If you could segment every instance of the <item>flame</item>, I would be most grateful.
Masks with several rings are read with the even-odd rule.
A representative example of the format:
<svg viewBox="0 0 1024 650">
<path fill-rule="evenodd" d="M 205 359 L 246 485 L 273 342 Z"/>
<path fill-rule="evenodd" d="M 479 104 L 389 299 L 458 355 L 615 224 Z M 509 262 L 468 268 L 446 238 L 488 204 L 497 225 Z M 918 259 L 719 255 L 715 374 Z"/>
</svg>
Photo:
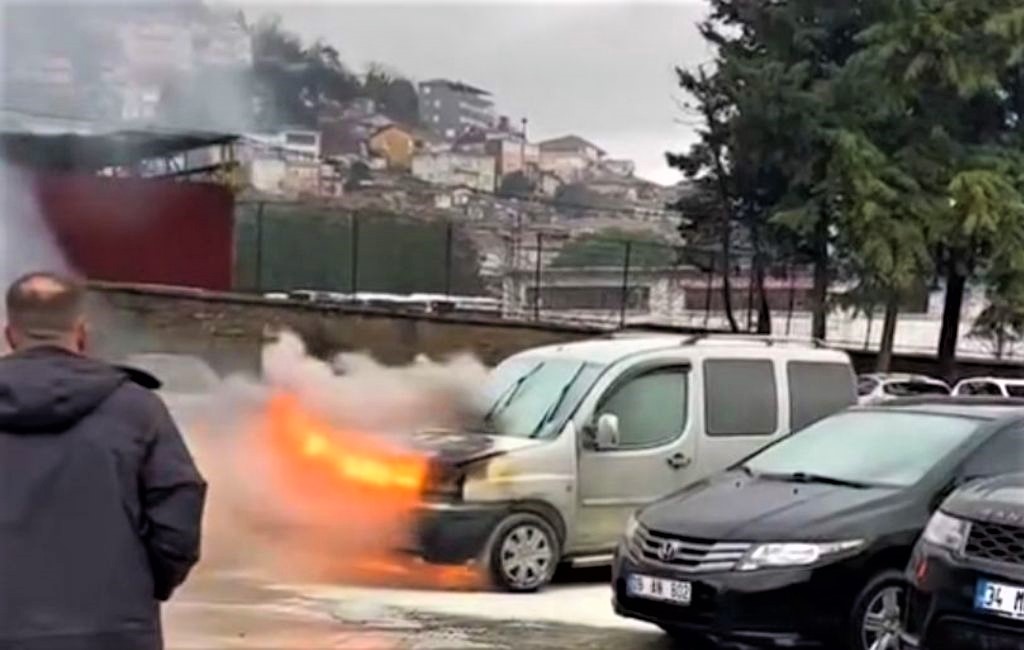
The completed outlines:
<svg viewBox="0 0 1024 650">
<path fill-rule="evenodd" d="M 242 435 L 233 446 L 209 448 L 208 461 L 231 464 L 231 484 L 219 490 L 218 513 L 225 545 L 224 554 L 236 562 L 241 535 L 251 535 L 243 545 L 250 560 L 281 580 L 308 580 L 410 588 L 477 589 L 486 584 L 476 566 L 439 566 L 428 564 L 399 550 L 408 548 L 430 463 L 425 455 L 401 444 L 401 439 L 351 427 L 337 427 L 296 394 L 279 392 L 261 401 L 257 411 L 240 426 Z M 226 510 L 228 498 L 234 499 L 230 510 Z"/>
<path fill-rule="evenodd" d="M 280 449 L 283 457 L 308 461 L 310 471 L 319 472 L 330 471 L 340 482 L 387 492 L 391 491 L 392 496 L 405 496 L 416 500 L 421 494 L 427 471 L 426 458 L 387 444 L 378 437 L 351 430 L 337 430 L 302 408 L 298 399 L 290 395 L 282 394 L 271 398 L 268 408 L 269 433 L 272 443 Z"/>
</svg>

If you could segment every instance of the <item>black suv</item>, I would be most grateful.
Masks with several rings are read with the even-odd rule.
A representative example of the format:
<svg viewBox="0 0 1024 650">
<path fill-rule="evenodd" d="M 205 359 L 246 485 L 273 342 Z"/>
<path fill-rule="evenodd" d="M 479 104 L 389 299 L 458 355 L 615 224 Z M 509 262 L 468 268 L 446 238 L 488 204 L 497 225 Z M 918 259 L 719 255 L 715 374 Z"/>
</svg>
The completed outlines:
<svg viewBox="0 0 1024 650">
<path fill-rule="evenodd" d="M 955 492 L 933 517 L 916 549 L 907 573 L 913 586 L 909 600 L 904 639 L 910 647 L 924 647 L 930 650 L 961 650 L 967 648 L 990 650 L 1019 650 L 1024 647 L 1024 472 L 972 483 Z M 1024 471 L 1024 455 L 1018 461 Z"/>
<path fill-rule="evenodd" d="M 895 650 L 899 647 L 907 587 L 905 571 L 918 538 L 946 496 L 969 479 L 1018 471 L 1024 449 L 1024 411 L 1020 402 L 943 398 L 922 398 L 868 408 L 856 408 L 834 415 L 783 439 L 723 473 L 696 484 L 640 510 L 632 520 L 616 556 L 613 580 L 615 610 L 621 615 L 655 623 L 686 644 L 690 640 L 790 648 L 814 643 L 832 650 Z"/>
</svg>

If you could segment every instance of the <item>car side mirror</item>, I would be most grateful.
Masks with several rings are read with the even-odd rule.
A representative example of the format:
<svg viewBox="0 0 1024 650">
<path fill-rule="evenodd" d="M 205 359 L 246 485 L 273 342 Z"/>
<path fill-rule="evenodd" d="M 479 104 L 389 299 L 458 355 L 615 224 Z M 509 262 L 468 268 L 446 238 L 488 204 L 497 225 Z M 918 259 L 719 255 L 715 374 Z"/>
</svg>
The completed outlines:
<svg viewBox="0 0 1024 650">
<path fill-rule="evenodd" d="M 595 446 L 597 450 L 610 450 L 618 448 L 620 443 L 619 424 L 619 420 L 616 415 L 607 413 L 599 416 L 597 421 L 594 439 Z"/>
</svg>

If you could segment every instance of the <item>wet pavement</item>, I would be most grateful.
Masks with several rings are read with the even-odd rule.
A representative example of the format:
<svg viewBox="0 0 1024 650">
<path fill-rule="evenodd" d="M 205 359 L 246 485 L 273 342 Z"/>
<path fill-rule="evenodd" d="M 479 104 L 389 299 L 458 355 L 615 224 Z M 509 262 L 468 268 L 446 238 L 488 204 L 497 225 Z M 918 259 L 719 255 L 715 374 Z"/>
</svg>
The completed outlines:
<svg viewBox="0 0 1024 650">
<path fill-rule="evenodd" d="M 560 622 L 550 603 L 562 602 L 561 616 L 572 620 L 574 610 L 590 610 L 601 600 L 607 608 L 606 586 L 585 583 L 555 586 L 550 593 L 526 595 L 421 592 L 381 589 L 359 589 L 322 585 L 299 587 L 276 586 L 245 575 L 218 574 L 201 576 L 180 593 L 164 611 L 168 650 L 213 650 L 217 649 L 264 650 L 367 650 L 528 649 L 582 647 L 598 650 L 668 650 L 672 647 L 657 630 L 611 617 L 582 616 L 593 626 Z M 475 603 L 479 608 L 480 616 L 465 616 Z"/>
</svg>

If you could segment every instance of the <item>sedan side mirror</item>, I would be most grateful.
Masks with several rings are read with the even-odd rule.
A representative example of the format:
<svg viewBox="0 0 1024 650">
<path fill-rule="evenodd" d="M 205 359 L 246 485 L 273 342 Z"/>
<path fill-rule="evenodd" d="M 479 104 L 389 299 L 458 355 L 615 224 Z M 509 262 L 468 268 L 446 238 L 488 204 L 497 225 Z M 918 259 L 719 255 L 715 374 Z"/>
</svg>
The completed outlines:
<svg viewBox="0 0 1024 650">
<path fill-rule="evenodd" d="M 595 445 L 597 450 L 610 450 L 618 448 L 620 443 L 619 424 L 619 420 L 617 416 L 613 414 L 602 414 L 597 421 L 595 436 Z"/>
</svg>

